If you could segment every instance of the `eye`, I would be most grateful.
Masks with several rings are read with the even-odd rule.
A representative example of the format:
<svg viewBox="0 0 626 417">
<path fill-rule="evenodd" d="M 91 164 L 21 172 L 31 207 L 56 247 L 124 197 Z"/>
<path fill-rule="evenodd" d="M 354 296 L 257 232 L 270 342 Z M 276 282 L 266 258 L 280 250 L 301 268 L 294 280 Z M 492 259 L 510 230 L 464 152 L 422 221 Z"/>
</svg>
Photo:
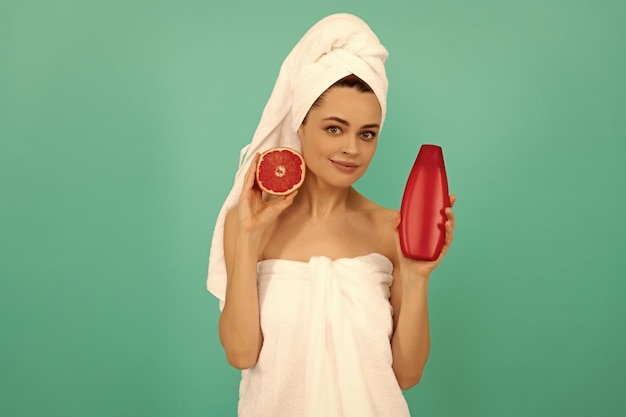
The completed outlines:
<svg viewBox="0 0 626 417">
<path fill-rule="evenodd" d="M 376 137 L 376 133 L 372 131 L 365 131 L 361 133 L 361 137 L 366 140 L 372 140 Z"/>
<path fill-rule="evenodd" d="M 333 134 L 331 135 L 336 135 L 341 133 L 341 131 L 340 127 L 336 126 L 331 126 L 326 129 L 328 133 Z"/>
</svg>

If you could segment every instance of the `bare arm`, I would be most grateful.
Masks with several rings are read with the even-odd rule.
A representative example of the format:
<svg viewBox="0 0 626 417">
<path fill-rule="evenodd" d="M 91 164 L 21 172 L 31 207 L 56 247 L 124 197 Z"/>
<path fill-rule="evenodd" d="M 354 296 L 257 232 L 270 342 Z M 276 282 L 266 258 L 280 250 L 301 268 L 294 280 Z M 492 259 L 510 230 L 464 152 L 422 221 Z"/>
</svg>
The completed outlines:
<svg viewBox="0 0 626 417">
<path fill-rule="evenodd" d="M 393 369 L 401 389 L 407 390 L 417 384 L 420 380 L 429 355 L 430 347 L 430 338 L 427 297 L 430 274 L 439 264 L 447 252 L 452 242 L 455 223 L 454 215 L 449 207 L 446 211 L 448 219 L 445 224 L 446 232 L 446 240 L 441 254 L 437 260 L 431 262 L 410 260 L 403 257 L 399 247 L 398 237 L 396 235 L 396 248 L 399 268 L 394 268 L 394 280 L 391 289 L 391 301 L 394 311 L 394 332 L 391 340 L 393 360 Z M 454 204 L 455 199 L 452 195 L 450 201 Z"/>
<path fill-rule="evenodd" d="M 427 300 L 428 284 L 428 279 L 416 279 L 414 283 L 410 279 L 403 279 L 398 276 L 394 276 L 394 283 L 392 289 L 392 303 L 394 310 L 394 331 L 391 342 L 393 361 L 393 369 L 399 384 L 403 390 L 411 388 L 420 381 L 422 373 L 427 361 L 430 349 L 430 337 Z"/>
<path fill-rule="evenodd" d="M 262 338 L 260 322 L 256 267 L 259 250 L 259 238 L 247 233 L 240 233 L 237 216 L 236 208 L 226 216 L 224 246 L 227 274 L 226 301 L 219 322 L 219 335 L 229 363 L 234 367 L 240 369 L 250 368 L 256 363 L 262 344 Z"/>
<path fill-rule="evenodd" d="M 258 158 L 258 153 L 253 160 L 246 175 L 238 206 L 228 213 L 225 220 L 224 235 L 224 252 L 227 274 L 226 300 L 219 322 L 219 336 L 229 362 L 235 368 L 246 369 L 254 366 L 257 362 L 263 341 L 260 323 L 260 312 L 257 281 L 257 264 L 261 248 L 261 239 L 278 215 L 292 203 L 296 193 L 268 202 L 263 201 L 261 191 L 255 187 L 254 180 L 255 169 Z"/>
</svg>

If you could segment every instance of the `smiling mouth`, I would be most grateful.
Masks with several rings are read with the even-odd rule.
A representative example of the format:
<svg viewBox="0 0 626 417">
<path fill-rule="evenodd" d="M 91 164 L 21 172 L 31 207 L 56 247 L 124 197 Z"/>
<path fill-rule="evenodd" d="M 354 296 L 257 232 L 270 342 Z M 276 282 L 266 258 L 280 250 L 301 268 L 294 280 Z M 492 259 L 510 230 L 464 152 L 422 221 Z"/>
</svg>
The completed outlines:
<svg viewBox="0 0 626 417">
<path fill-rule="evenodd" d="M 358 165 L 354 163 L 348 162 L 332 160 L 331 158 L 331 162 L 336 165 L 338 165 L 345 168 L 356 168 Z"/>
</svg>

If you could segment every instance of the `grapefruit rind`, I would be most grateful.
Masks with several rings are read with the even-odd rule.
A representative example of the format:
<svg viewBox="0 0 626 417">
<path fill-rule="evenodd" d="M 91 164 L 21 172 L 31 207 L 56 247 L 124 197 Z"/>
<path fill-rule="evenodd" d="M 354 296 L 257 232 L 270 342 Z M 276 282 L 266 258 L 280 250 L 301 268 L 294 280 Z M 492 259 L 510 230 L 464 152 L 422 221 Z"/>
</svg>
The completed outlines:
<svg viewBox="0 0 626 417">
<path fill-rule="evenodd" d="M 280 196 L 289 194 L 298 189 L 303 184 L 305 173 L 305 163 L 300 153 L 291 148 L 283 147 L 276 147 L 268 150 L 262 153 L 258 161 L 256 171 L 256 181 L 259 187 L 264 191 L 269 194 Z"/>
</svg>

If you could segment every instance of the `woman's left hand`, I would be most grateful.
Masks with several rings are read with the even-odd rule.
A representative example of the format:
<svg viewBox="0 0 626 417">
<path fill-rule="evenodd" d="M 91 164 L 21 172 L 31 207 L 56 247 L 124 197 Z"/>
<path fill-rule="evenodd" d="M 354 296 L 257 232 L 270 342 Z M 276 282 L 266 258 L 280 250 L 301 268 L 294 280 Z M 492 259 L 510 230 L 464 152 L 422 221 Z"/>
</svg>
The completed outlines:
<svg viewBox="0 0 626 417">
<path fill-rule="evenodd" d="M 396 246 L 401 266 L 401 270 L 408 272 L 409 275 L 418 279 L 428 279 L 430 275 L 440 263 L 448 251 L 452 243 L 454 237 L 455 217 L 451 208 L 454 206 L 456 199 L 455 195 L 450 195 L 450 206 L 444 210 L 447 217 L 445 224 L 445 240 L 444 245 L 438 258 L 433 261 L 428 261 L 416 260 L 404 257 L 402 253 L 399 241 L 398 227 L 400 222 L 400 215 L 398 211 L 395 221 L 396 239 Z"/>
</svg>

